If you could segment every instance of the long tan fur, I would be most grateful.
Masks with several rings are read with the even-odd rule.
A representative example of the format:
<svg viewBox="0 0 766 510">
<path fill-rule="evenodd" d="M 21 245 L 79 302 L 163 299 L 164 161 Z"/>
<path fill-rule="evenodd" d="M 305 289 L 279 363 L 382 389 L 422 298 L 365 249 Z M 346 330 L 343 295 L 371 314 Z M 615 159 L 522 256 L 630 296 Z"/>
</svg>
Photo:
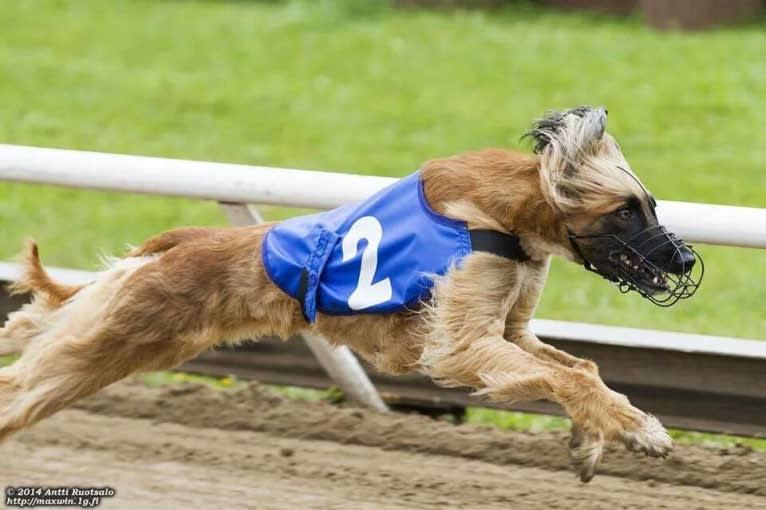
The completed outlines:
<svg viewBox="0 0 766 510">
<path fill-rule="evenodd" d="M 633 450 L 664 457 L 672 445 L 660 423 L 605 386 L 594 363 L 573 357 L 538 340 L 528 328 L 546 279 L 552 253 L 578 260 L 566 240 L 566 224 L 584 224 L 634 190 L 634 183 L 614 166 L 627 165 L 611 138 L 594 135 L 550 133 L 555 141 L 538 157 L 493 148 L 429 162 L 422 168 L 426 198 L 435 210 L 470 224 L 517 233 L 533 259 L 523 264 L 486 253 L 473 253 L 446 275 L 436 279 L 433 297 L 418 310 L 386 315 L 320 316 L 312 326 L 305 322 L 298 303 L 278 289 L 266 276 L 260 254 L 261 241 L 271 225 L 236 228 L 182 228 L 158 235 L 107 268 L 93 284 L 80 288 L 57 285 L 43 270 L 33 244 L 26 258 L 27 274 L 16 289 L 34 291 L 34 301 L 12 315 L 0 333 L 0 351 L 24 351 L 16 364 L 0 369 L 0 440 L 132 373 L 171 368 L 222 342 L 272 335 L 287 337 L 308 330 L 350 347 L 382 371 L 395 374 L 418 370 L 444 385 L 467 386 L 496 401 L 547 399 L 560 403 L 573 421 L 572 459 L 582 480 L 592 478 L 606 441 L 620 441 Z M 593 129 L 591 124 L 570 119 L 569 131 Z M 565 171 L 561 165 L 575 165 L 584 172 Z M 606 176 L 596 188 L 594 175 Z"/>
</svg>

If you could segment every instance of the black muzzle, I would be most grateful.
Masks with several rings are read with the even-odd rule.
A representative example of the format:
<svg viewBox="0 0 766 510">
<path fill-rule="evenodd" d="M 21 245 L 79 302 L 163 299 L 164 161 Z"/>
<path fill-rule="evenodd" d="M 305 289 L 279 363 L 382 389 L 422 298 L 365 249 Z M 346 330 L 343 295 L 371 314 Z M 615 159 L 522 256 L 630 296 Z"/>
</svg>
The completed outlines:
<svg viewBox="0 0 766 510">
<path fill-rule="evenodd" d="M 700 255 L 692 248 L 662 226 L 655 226 L 647 229 L 627 240 L 623 240 L 614 234 L 576 235 L 570 230 L 569 239 L 574 249 L 583 260 L 585 268 L 615 283 L 623 294 L 634 290 L 658 306 L 668 307 L 695 294 L 704 276 L 704 264 Z"/>
</svg>

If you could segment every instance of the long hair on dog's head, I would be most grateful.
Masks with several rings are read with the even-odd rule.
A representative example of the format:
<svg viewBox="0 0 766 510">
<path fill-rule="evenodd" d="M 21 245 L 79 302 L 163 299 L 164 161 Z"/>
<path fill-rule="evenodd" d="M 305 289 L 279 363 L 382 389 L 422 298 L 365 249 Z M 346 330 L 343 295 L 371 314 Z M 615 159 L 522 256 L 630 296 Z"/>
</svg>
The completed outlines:
<svg viewBox="0 0 766 510">
<path fill-rule="evenodd" d="M 645 189 L 638 178 L 632 171 L 614 138 L 606 132 L 607 112 L 605 108 L 594 108 L 581 106 L 565 111 L 551 111 L 533 124 L 533 129 L 525 135 L 534 139 L 534 152 L 539 155 L 541 187 L 542 191 L 550 205 L 564 216 L 588 215 L 600 214 L 615 207 L 631 196 L 647 199 Z"/>
<path fill-rule="evenodd" d="M 694 294 L 702 278 L 702 272 L 693 278 L 691 272 L 697 260 L 697 254 L 659 223 L 655 210 L 656 201 L 631 169 L 614 138 L 606 133 L 607 109 L 580 106 L 563 112 L 551 111 L 534 123 L 533 128 L 527 135 L 534 140 L 534 151 L 538 154 L 541 192 L 552 209 L 558 213 L 564 233 L 562 241 L 568 246 L 573 258 L 580 261 L 587 268 L 618 284 L 622 291 L 635 290 L 657 304 L 669 306 Z"/>
</svg>

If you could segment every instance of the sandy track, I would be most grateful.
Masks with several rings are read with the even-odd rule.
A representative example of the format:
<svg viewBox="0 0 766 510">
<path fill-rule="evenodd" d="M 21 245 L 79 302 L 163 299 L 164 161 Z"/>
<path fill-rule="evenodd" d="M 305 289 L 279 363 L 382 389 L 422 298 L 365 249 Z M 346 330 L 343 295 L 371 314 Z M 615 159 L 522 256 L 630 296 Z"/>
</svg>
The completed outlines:
<svg viewBox="0 0 766 510">
<path fill-rule="evenodd" d="M 337 509 L 463 508 L 566 509 L 665 508 L 669 509 L 766 508 L 766 456 L 744 449 L 722 451 L 680 447 L 667 462 L 651 461 L 612 451 L 602 473 L 588 485 L 579 484 L 566 468 L 564 437 L 559 434 L 522 434 L 452 425 L 414 416 L 387 416 L 325 404 L 291 401 L 263 393 L 254 386 L 237 393 L 222 393 L 195 386 L 170 389 L 155 389 L 136 384 L 119 384 L 73 410 L 65 411 L 0 446 L 0 485 L 107 485 L 117 488 L 117 497 L 104 501 L 103 508 L 169 509 L 174 508 Z"/>
</svg>

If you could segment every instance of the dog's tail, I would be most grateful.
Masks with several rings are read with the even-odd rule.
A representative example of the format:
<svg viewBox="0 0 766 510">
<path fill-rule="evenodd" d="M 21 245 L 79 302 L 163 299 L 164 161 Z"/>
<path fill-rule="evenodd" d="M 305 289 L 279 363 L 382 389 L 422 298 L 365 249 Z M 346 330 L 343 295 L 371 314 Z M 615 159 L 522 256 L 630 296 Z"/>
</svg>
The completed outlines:
<svg viewBox="0 0 766 510">
<path fill-rule="evenodd" d="M 20 258 L 24 268 L 21 278 L 9 286 L 10 294 L 32 294 L 32 302 L 19 311 L 10 314 L 7 322 L 4 327 L 0 329 L 0 356 L 19 354 L 31 340 L 42 332 L 48 325 L 48 317 L 51 312 L 59 308 L 82 289 L 83 285 L 67 285 L 57 282 L 46 272 L 41 263 L 37 244 L 30 240 Z"/>
<path fill-rule="evenodd" d="M 47 272 L 40 261 L 38 245 L 34 240 L 28 240 L 26 248 L 20 258 L 24 267 L 24 271 L 21 278 L 9 286 L 10 294 L 17 294 L 32 293 L 37 296 L 45 298 L 49 306 L 56 308 L 82 289 L 83 285 L 65 285 L 54 280 Z"/>
</svg>

